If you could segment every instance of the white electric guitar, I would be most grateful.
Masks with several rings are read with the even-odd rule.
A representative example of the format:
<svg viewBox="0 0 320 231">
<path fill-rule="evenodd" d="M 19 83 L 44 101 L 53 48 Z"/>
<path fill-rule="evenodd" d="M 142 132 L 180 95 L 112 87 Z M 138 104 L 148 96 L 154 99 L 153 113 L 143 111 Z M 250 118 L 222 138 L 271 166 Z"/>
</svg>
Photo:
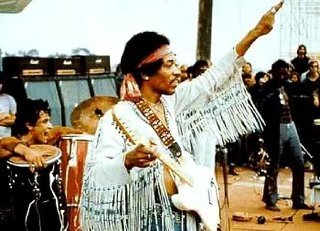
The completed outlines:
<svg viewBox="0 0 320 231">
<path fill-rule="evenodd" d="M 212 175 L 213 175 L 209 168 L 196 165 L 194 162 L 188 166 L 188 169 L 183 168 L 176 160 L 172 159 L 169 155 L 157 152 L 155 154 L 158 158 L 165 165 L 179 178 L 175 177 L 175 182 L 178 189 L 178 194 L 172 195 L 171 199 L 175 207 L 184 211 L 195 211 L 200 217 L 207 230 L 211 231 L 216 230 L 219 223 L 218 219 L 217 219 L 219 211 L 217 199 L 217 194 Z M 150 142 L 146 139 L 138 138 L 125 124 L 113 113 L 113 119 L 120 131 L 132 144 L 136 145 L 141 144 L 146 145 Z M 213 195 L 214 192 L 216 196 Z"/>
</svg>

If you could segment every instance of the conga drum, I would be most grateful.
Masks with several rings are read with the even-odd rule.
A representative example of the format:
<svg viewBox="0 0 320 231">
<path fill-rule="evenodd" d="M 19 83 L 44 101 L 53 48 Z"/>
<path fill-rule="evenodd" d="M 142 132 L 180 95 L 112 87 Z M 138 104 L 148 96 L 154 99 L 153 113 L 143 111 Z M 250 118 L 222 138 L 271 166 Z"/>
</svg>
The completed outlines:
<svg viewBox="0 0 320 231">
<path fill-rule="evenodd" d="M 40 151 L 41 152 L 47 166 L 49 166 L 53 163 L 56 163 L 59 159 L 61 156 L 61 150 L 58 148 L 50 145 L 40 144 L 38 145 L 32 145 L 28 148 L 30 148 L 36 151 Z M 8 161 L 8 164 L 12 166 L 19 167 L 19 168 L 30 167 L 30 165 L 23 157 L 19 155 L 14 155 L 16 156 L 12 156 Z"/>
<path fill-rule="evenodd" d="M 48 145 L 32 145 L 30 148 L 41 152 L 44 158 L 46 166 L 45 168 L 40 168 L 30 172 L 30 164 L 21 156 L 16 155 L 11 157 L 7 162 L 9 173 L 9 189 L 12 197 L 15 214 L 15 220 L 19 229 L 28 230 L 62 230 L 64 227 L 64 212 L 65 208 L 62 187 L 62 182 L 60 176 L 60 162 L 61 152 L 59 148 Z"/>
<path fill-rule="evenodd" d="M 93 139 L 93 135 L 83 134 L 69 134 L 61 137 L 61 139 L 59 143 L 59 147 L 62 152 L 61 163 L 62 181 L 64 186 L 67 204 L 67 212 L 69 227 L 69 231 L 80 230 L 79 215 L 79 205 L 82 187 L 82 181 L 85 163 L 86 158 L 87 154 L 90 150 L 92 141 Z"/>
</svg>

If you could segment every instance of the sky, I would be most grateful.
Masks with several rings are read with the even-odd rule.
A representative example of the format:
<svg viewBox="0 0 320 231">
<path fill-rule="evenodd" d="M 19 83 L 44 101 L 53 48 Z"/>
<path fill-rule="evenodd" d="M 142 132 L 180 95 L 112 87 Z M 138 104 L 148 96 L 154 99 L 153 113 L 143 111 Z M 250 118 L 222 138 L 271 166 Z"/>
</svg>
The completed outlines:
<svg viewBox="0 0 320 231">
<path fill-rule="evenodd" d="M 74 48 L 86 48 L 94 55 L 110 55 L 112 67 L 119 63 L 123 49 L 127 40 L 135 34 L 142 31 L 149 30 L 156 31 L 167 36 L 171 40 L 171 45 L 181 63 L 192 65 L 195 61 L 197 37 L 198 9 L 198 0 L 69 0 L 33 0 L 20 14 L 0 14 L 0 48 L 3 53 L 16 54 L 20 51 L 27 52 L 32 49 L 37 49 L 42 57 L 50 55 L 59 54 L 71 55 Z M 262 14 L 268 10 L 278 0 L 213 0 L 212 39 L 212 58 L 213 63 L 232 48 L 258 21 Z M 257 40 L 244 57 L 253 64 L 254 69 L 269 69 L 273 61 L 279 58 L 279 47 L 280 11 L 273 30 L 271 33 Z M 294 44 L 295 48 L 299 44 Z"/>
</svg>

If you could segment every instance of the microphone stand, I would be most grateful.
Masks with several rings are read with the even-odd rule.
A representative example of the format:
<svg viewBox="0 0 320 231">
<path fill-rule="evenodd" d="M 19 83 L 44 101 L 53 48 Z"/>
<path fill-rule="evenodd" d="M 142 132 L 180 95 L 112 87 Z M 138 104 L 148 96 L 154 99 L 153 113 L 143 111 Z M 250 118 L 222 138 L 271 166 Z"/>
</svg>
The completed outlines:
<svg viewBox="0 0 320 231">
<path fill-rule="evenodd" d="M 315 171 L 314 172 L 314 179 L 309 181 L 309 188 L 313 190 L 314 204 L 315 205 L 314 208 L 311 213 L 303 215 L 303 220 L 306 221 L 320 221 L 320 213 L 315 211 L 317 199 L 317 193 L 316 191 L 318 190 L 320 195 L 320 182 L 317 178 Z M 307 157 L 310 162 L 313 163 L 313 157 L 305 147 L 300 143 L 302 150 Z"/>
<path fill-rule="evenodd" d="M 228 173 L 227 160 L 227 156 L 228 152 L 226 147 L 223 147 L 219 145 L 216 148 L 217 154 L 219 154 L 221 162 L 222 168 L 223 177 L 224 183 L 224 199 L 225 197 L 224 204 L 226 205 L 225 209 L 226 213 L 226 217 L 229 218 L 228 212 L 229 210 L 229 205 L 228 186 Z M 230 230 L 231 226 L 230 220 L 228 218 L 227 223 L 228 228 L 224 230 Z"/>
</svg>

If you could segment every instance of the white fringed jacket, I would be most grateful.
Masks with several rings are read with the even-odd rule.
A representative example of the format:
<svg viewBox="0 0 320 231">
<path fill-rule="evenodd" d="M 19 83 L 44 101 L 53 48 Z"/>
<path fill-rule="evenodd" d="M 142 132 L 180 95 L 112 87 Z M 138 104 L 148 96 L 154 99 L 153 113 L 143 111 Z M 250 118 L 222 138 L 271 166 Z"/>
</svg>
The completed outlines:
<svg viewBox="0 0 320 231">
<path fill-rule="evenodd" d="M 164 230 L 172 230 L 172 219 L 170 202 L 165 190 L 162 171 L 164 166 L 160 163 L 145 169 L 135 168 L 128 172 L 124 165 L 125 154 L 134 147 L 119 130 L 113 121 L 111 109 L 100 120 L 92 145 L 92 151 L 87 155 L 86 168 L 83 181 L 83 189 L 81 201 L 81 222 L 83 230 L 150 230 L 152 221 L 157 216 L 162 218 L 157 221 Z M 205 131 L 210 133 L 218 143 L 223 144 L 228 141 L 236 140 L 240 135 L 260 128 L 261 121 L 242 82 L 240 70 L 245 61 L 232 50 L 218 63 L 209 69 L 202 75 L 191 81 L 181 83 L 177 88 L 175 94 L 170 96 L 162 96 L 161 100 L 165 108 L 166 118 L 169 130 L 182 149 L 181 161 L 185 168 L 192 172 L 194 163 L 190 155 L 185 150 L 191 150 L 191 146 L 200 143 L 195 141 L 197 136 Z M 138 109 L 134 103 L 127 101 L 122 101 L 113 107 L 115 114 L 125 125 L 128 130 L 139 137 L 149 138 L 156 142 L 160 152 L 170 155 L 170 153 L 148 122 Z M 196 230 L 194 217 L 188 215 L 188 231 Z M 218 223 L 219 217 L 219 207 L 213 216 Z M 161 212 L 156 212 L 155 207 L 157 203 L 162 206 Z M 215 148 L 216 143 L 212 143 L 210 147 Z M 211 152 L 203 155 L 213 155 Z"/>
</svg>

